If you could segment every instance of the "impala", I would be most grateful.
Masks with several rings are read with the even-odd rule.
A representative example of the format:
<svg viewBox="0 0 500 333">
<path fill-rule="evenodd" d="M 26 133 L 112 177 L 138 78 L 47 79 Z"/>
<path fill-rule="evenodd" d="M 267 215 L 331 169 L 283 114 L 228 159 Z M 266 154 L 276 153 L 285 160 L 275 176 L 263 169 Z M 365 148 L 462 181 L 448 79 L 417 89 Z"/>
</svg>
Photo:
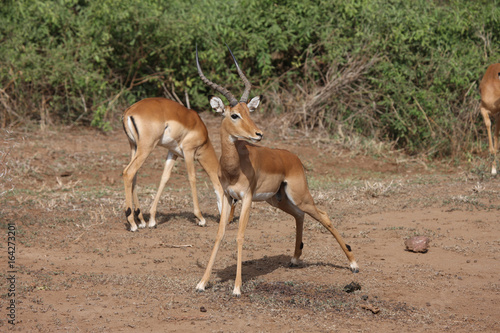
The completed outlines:
<svg viewBox="0 0 500 333">
<path fill-rule="evenodd" d="M 492 176 L 497 174 L 496 166 L 497 162 L 496 153 L 498 149 L 498 140 L 500 129 L 499 119 L 500 109 L 500 63 L 489 65 L 479 87 L 481 96 L 480 110 L 487 130 L 489 147 L 489 151 L 493 159 L 491 172 Z M 491 127 L 491 122 L 490 117 L 495 120 L 495 126 L 494 141 L 492 140 Z"/>
<path fill-rule="evenodd" d="M 237 237 L 237 267 L 233 295 L 239 296 L 241 292 L 242 251 L 245 231 L 248 223 L 251 205 L 252 201 L 265 201 L 271 205 L 280 209 L 294 217 L 296 224 L 296 233 L 295 250 L 292 260 L 292 264 L 297 264 L 302 253 L 303 244 L 302 239 L 304 217 L 306 213 L 322 224 L 334 236 L 349 260 L 351 270 L 355 273 L 359 270 L 350 246 L 345 244 L 339 232 L 335 229 L 326 213 L 317 208 L 309 191 L 303 166 L 299 158 L 289 151 L 280 149 L 272 149 L 253 144 L 262 140 L 263 133 L 250 118 L 250 113 L 256 109 L 260 102 L 260 96 L 254 97 L 248 102 L 251 85 L 241 70 L 230 49 L 234 61 L 239 75 L 245 85 L 245 89 L 239 101 L 226 89 L 208 80 L 204 75 L 201 69 L 196 50 L 196 60 L 199 75 L 203 82 L 220 93 L 229 100 L 230 105 L 226 106 L 219 97 L 210 97 L 211 107 L 217 112 L 222 113 L 223 117 L 220 129 L 222 151 L 220 161 L 219 178 L 224 191 L 222 202 L 221 218 L 214 246 L 203 277 L 196 287 L 197 291 L 203 291 L 208 283 L 218 250 L 225 233 L 225 229 L 229 219 L 232 200 L 241 200 L 242 204 Z"/>
<path fill-rule="evenodd" d="M 184 158 L 192 194 L 195 215 L 199 220 L 198 224 L 203 226 L 206 222 L 200 211 L 196 187 L 196 181 L 194 160 L 198 160 L 212 182 L 217 198 L 219 212 L 221 208 L 221 200 L 223 191 L 217 175 L 219 165 L 215 151 L 209 138 L 207 128 L 197 113 L 172 100 L 161 98 L 147 98 L 134 104 L 125 111 L 123 117 L 123 128 L 128 138 L 131 150 L 131 160 L 123 172 L 126 201 L 126 217 L 132 232 L 147 226 L 140 208 L 136 188 L 137 172 L 155 147 L 159 145 L 168 149 L 168 154 L 158 190 L 150 209 L 150 218 L 147 225 L 155 228 L 157 206 L 162 192 L 171 174 L 174 163 L 178 157 Z M 139 227 L 135 222 L 136 217 L 139 221 Z"/>
</svg>

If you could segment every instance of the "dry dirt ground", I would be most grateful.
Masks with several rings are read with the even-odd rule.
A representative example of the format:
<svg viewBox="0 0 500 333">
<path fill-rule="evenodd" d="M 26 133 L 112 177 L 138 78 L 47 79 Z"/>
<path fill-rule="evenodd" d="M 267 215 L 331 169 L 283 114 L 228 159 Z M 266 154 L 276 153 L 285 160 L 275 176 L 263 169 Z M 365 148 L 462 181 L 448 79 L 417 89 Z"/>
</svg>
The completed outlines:
<svg viewBox="0 0 500 333">
<path fill-rule="evenodd" d="M 157 228 L 133 233 L 126 230 L 121 172 L 129 160 L 128 142 L 121 130 L 105 134 L 73 127 L 59 130 L 5 131 L 1 133 L 0 238 L 0 331 L 41 332 L 67 331 L 72 332 L 308 332 L 489 332 L 500 331 L 500 179 L 488 176 L 488 168 L 479 157 L 471 162 L 433 165 L 392 153 L 378 154 L 375 147 L 367 154 L 346 149 L 346 145 L 330 145 L 315 138 L 303 138 L 297 133 L 277 133 L 278 124 L 260 118 L 259 123 L 267 134 L 261 144 L 289 149 L 299 155 L 305 165 L 312 193 L 318 205 L 327 212 L 357 257 L 361 273 L 351 274 L 346 259 L 336 241 L 320 224 L 308 217 L 305 224 L 303 262 L 298 268 L 289 265 L 294 246 L 295 224 L 291 217 L 263 203 L 254 203 L 244 246 L 243 285 L 241 298 L 231 296 L 236 267 L 236 221 L 230 224 L 216 262 L 210 285 L 204 293 L 195 292 L 195 287 L 204 271 L 218 229 L 218 215 L 214 193 L 206 176 L 198 165 L 198 187 L 202 211 L 207 219 L 207 227 L 198 227 L 192 211 L 191 196 L 183 162 L 179 159 L 160 203 Z M 145 212 L 154 197 L 167 151 L 157 148 L 140 172 L 138 182 L 142 207 Z M 425 255 L 405 251 L 404 240 L 415 235 L 424 235 L 431 239 L 429 251 Z M 219 118 L 203 112 L 217 151 Z M 361 288 L 348 293 L 344 287 L 354 282 Z"/>
</svg>

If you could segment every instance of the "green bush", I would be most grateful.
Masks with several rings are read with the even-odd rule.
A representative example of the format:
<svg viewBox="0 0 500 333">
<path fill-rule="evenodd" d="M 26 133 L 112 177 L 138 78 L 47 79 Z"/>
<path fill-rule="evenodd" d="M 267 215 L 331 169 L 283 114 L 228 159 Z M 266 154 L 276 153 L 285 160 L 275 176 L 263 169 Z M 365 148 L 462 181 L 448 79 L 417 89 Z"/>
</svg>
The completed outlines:
<svg viewBox="0 0 500 333">
<path fill-rule="evenodd" d="M 300 108 L 313 107 L 301 117 L 290 118 L 291 124 L 312 130 L 321 125 L 335 135 L 339 125 L 355 134 L 393 142 L 410 153 L 432 156 L 448 156 L 472 149 L 484 134 L 477 110 L 479 81 L 488 64 L 498 61 L 500 10 L 497 1 L 359 0 L 335 0 L 323 1 L 289 0 L 278 1 L 258 0 L 199 1 L 115 0 L 6 0 L 0 10 L 0 126 L 20 126 L 31 122 L 50 123 L 79 123 L 106 129 L 117 126 L 120 114 L 130 104 L 147 96 L 171 96 L 184 101 L 187 94 L 193 108 L 202 110 L 208 107 L 205 95 L 209 92 L 198 77 L 194 59 L 195 45 L 200 49 L 200 59 L 206 75 L 238 95 L 242 86 L 224 44 L 230 45 L 254 87 L 254 94 L 261 93 L 270 98 L 262 110 L 271 114 L 297 114 Z M 311 97 L 321 95 L 319 102 Z"/>
</svg>

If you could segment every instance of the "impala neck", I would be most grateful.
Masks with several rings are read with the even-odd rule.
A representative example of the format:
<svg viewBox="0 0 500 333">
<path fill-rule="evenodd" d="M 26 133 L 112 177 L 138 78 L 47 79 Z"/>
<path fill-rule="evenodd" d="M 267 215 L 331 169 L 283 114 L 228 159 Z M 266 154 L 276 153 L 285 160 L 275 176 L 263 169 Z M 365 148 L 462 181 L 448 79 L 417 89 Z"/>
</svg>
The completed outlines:
<svg viewBox="0 0 500 333">
<path fill-rule="evenodd" d="M 221 138 L 221 153 L 220 164 L 222 172 L 230 177 L 237 177 L 240 172 L 240 157 L 237 149 L 235 143 L 236 142 L 231 136 L 222 124 L 220 132 Z"/>
</svg>

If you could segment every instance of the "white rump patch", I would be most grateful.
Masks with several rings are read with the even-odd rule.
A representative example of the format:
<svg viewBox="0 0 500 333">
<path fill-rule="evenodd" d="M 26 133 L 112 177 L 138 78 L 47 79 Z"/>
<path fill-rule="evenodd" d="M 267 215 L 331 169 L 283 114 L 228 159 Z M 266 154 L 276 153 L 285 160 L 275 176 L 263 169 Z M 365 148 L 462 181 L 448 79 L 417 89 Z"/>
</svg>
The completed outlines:
<svg viewBox="0 0 500 333">
<path fill-rule="evenodd" d="M 126 133 L 130 140 L 136 144 L 137 144 L 135 137 L 132 133 L 135 133 L 135 128 L 132 121 L 130 116 L 128 117 L 127 118 L 127 123 L 128 131 L 126 131 Z"/>
</svg>

